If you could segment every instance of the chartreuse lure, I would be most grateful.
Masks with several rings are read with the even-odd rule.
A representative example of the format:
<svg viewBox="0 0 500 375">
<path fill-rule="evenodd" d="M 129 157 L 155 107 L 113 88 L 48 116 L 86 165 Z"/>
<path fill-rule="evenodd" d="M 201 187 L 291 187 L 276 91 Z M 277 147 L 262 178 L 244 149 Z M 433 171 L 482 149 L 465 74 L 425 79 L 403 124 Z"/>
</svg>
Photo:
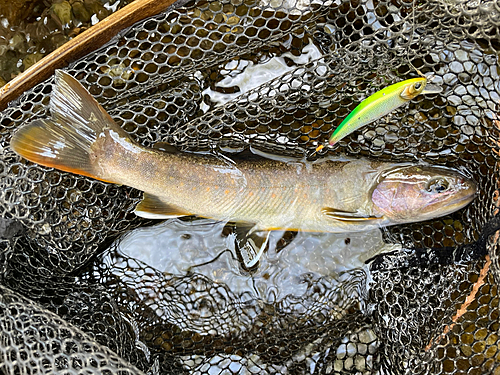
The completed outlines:
<svg viewBox="0 0 500 375">
<path fill-rule="evenodd" d="M 425 77 L 419 77 L 400 82 L 389 86 L 381 90 L 370 96 L 359 104 L 342 122 L 333 133 L 329 139 L 328 144 L 332 146 L 343 138 L 350 134 L 361 127 L 374 121 L 388 114 L 419 95 L 425 93 L 435 93 L 441 90 L 433 86 L 428 90 L 425 90 L 429 79 Z M 321 145 L 315 151 L 321 150 L 326 145 Z"/>
</svg>

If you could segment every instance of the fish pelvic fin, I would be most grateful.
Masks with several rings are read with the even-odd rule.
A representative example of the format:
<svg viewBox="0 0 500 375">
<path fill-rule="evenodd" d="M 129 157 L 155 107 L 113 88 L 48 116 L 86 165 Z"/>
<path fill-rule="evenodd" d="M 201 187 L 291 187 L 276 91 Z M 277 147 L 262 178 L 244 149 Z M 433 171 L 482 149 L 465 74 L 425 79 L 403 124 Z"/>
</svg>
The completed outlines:
<svg viewBox="0 0 500 375">
<path fill-rule="evenodd" d="M 100 170 L 95 164 L 97 152 L 95 144 L 98 138 L 106 131 L 112 131 L 123 137 L 129 137 L 114 121 L 104 109 L 78 81 L 68 74 L 56 69 L 55 76 L 55 85 L 51 94 L 50 107 L 52 119 L 35 120 L 20 127 L 13 136 L 10 145 L 15 152 L 24 158 L 35 163 L 65 171 L 90 177 L 104 181 L 109 182 Z"/>
<path fill-rule="evenodd" d="M 159 197 L 146 193 L 144 193 L 143 199 L 136 207 L 134 211 L 136 215 L 144 218 L 153 219 L 165 219 L 193 215 L 181 209 L 171 205 L 163 201 Z"/>
<path fill-rule="evenodd" d="M 369 216 L 364 216 L 360 215 L 356 212 L 348 212 L 334 209 L 329 207 L 324 207 L 321 212 L 328 218 L 347 223 L 357 223 L 377 221 L 383 219 L 383 217 Z"/>
</svg>

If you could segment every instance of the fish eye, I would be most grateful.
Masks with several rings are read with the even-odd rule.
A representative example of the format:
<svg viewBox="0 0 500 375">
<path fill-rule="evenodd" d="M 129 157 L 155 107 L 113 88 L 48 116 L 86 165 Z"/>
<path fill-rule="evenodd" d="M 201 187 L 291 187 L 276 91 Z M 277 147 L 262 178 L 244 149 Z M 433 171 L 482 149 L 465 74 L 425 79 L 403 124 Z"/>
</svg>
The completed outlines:
<svg viewBox="0 0 500 375">
<path fill-rule="evenodd" d="M 422 83 L 421 82 L 417 82 L 416 84 L 415 82 L 414 88 L 415 90 L 419 90 L 422 86 Z"/>
<path fill-rule="evenodd" d="M 437 193 L 441 193 L 445 191 L 449 188 L 449 184 L 447 180 L 443 178 L 434 178 L 429 181 L 426 187 L 427 192 Z"/>
</svg>

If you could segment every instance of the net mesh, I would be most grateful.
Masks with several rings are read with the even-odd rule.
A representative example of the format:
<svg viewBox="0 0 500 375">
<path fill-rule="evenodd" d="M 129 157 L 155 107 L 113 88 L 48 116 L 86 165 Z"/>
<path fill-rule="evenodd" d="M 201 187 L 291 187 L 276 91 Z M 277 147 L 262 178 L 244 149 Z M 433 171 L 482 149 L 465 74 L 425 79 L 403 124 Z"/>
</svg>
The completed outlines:
<svg viewBox="0 0 500 375">
<path fill-rule="evenodd" d="M 165 141 L 183 151 L 207 151 L 231 154 L 251 147 L 277 155 L 317 157 L 312 152 L 362 99 L 393 82 L 416 76 L 413 65 L 424 73 L 433 73 L 442 93 L 424 95 L 340 141 L 339 150 L 348 155 L 400 161 L 421 161 L 467 170 L 478 183 L 479 196 L 465 209 L 445 217 L 426 222 L 397 226 L 384 230 L 385 241 L 402 244 L 402 251 L 379 256 L 365 268 L 343 274 L 304 279 L 307 292 L 270 301 L 234 291 L 227 285 L 192 271 L 179 275 L 162 272 L 117 251 L 112 242 L 123 233 L 154 222 L 136 217 L 132 212 L 142 193 L 138 191 L 35 165 L 18 157 L 8 146 L 14 129 L 32 119 L 47 117 L 53 78 L 32 88 L 1 113 L 0 128 L 0 371 L 7 374 L 61 373 L 238 374 L 378 374 L 435 373 L 500 374 L 498 306 L 499 260 L 498 233 L 485 230 L 498 214 L 500 205 L 498 184 L 500 77 L 500 3 L 496 1 L 343 1 L 233 0 L 190 2 L 135 25 L 106 46 L 75 62 L 65 70 L 76 77 L 135 140 L 148 147 Z M 288 70 L 249 90 L 224 85 L 225 79 L 249 69 L 250 63 L 262 66 L 280 57 Z M 226 95 L 227 100 L 217 101 L 213 92 Z M 313 45 L 320 57 L 308 54 Z"/>
</svg>

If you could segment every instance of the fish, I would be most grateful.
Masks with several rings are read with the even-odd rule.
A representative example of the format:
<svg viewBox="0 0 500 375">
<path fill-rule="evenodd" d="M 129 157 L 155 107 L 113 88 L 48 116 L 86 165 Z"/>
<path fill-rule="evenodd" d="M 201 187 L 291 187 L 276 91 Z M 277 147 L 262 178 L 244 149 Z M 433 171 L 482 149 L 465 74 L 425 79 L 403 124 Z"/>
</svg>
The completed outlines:
<svg viewBox="0 0 500 375">
<path fill-rule="evenodd" d="M 427 93 L 437 93 L 441 91 L 441 88 L 434 85 L 428 85 L 429 78 L 423 77 L 416 78 L 405 80 L 389 86 L 373 94 L 364 100 L 343 120 L 330 137 L 328 143 L 330 147 L 334 145 L 342 139 L 361 127 L 374 121 L 384 116 L 398 108 L 419 95 Z M 325 145 L 321 145 L 317 147 L 316 152 L 325 147 Z"/>
<path fill-rule="evenodd" d="M 289 230 L 320 232 L 357 232 L 385 226 L 433 219 L 451 213 L 464 207 L 474 199 L 477 189 L 475 182 L 459 171 L 449 168 L 424 164 L 404 163 L 349 157 L 341 157 L 307 164 L 268 159 L 235 161 L 221 155 L 186 153 L 171 153 L 142 146 L 131 138 L 77 80 L 61 70 L 56 70 L 49 108 L 52 117 L 34 120 L 19 127 L 11 139 L 10 146 L 14 152 L 31 162 L 111 183 L 129 186 L 144 192 L 144 196 L 135 209 L 136 216 L 161 219 L 193 215 L 220 221 L 228 221 L 251 226 L 258 231 Z"/>
</svg>

